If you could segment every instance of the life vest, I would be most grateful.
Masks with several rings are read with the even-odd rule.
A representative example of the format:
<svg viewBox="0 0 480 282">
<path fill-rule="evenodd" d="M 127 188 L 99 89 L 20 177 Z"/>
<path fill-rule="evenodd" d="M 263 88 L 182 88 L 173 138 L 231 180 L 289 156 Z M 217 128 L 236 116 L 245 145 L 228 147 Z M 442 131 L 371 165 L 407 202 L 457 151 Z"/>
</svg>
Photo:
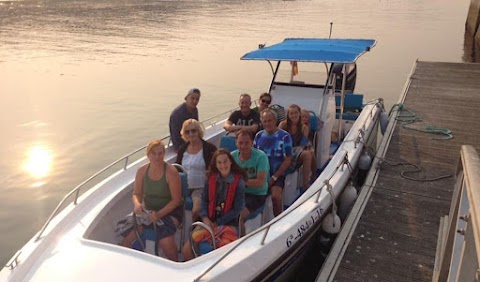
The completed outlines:
<svg viewBox="0 0 480 282">
<path fill-rule="evenodd" d="M 217 177 L 217 173 L 212 173 L 209 178 L 209 188 L 208 186 L 209 197 L 208 214 L 210 219 L 215 219 L 215 209 L 217 205 L 216 201 L 216 197 L 217 183 L 216 184 Z M 227 193 L 225 201 L 224 207 L 222 207 L 222 214 L 225 214 L 232 209 L 235 197 L 236 191 L 240 178 L 240 174 L 234 174 L 234 181 L 228 185 L 227 189 Z"/>
</svg>

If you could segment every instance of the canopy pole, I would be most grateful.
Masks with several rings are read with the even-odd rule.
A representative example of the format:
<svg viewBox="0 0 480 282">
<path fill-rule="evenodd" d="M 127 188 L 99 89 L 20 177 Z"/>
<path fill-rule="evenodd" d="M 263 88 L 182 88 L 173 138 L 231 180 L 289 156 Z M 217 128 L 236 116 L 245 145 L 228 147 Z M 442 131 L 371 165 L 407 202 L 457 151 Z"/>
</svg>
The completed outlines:
<svg viewBox="0 0 480 282">
<path fill-rule="evenodd" d="M 344 63 L 342 69 L 343 76 L 342 79 L 341 96 L 340 107 L 340 111 L 338 129 L 338 138 L 337 143 L 339 143 L 343 138 L 342 128 L 342 124 L 344 109 L 345 90 L 346 86 L 347 66 L 349 66 L 349 64 Z"/>
<path fill-rule="evenodd" d="M 291 69 L 290 78 L 290 82 L 294 81 L 293 80 L 294 74 L 294 66 L 293 61 L 290 61 Z"/>
<path fill-rule="evenodd" d="M 331 39 L 331 37 L 333 26 L 333 22 L 330 22 L 330 26 L 329 37 L 328 39 Z"/>
</svg>

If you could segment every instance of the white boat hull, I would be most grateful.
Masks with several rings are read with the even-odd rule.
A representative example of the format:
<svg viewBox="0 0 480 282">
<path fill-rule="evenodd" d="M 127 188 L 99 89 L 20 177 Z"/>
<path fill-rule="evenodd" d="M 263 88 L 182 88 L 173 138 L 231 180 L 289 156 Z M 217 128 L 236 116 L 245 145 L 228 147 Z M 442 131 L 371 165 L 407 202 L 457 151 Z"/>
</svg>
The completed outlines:
<svg viewBox="0 0 480 282">
<path fill-rule="evenodd" d="M 132 186 L 137 168 L 147 160 L 144 158 L 115 173 L 79 197 L 77 205 L 70 204 L 51 221 L 37 241 L 36 236 L 23 247 L 20 254 L 9 263 L 14 268 L 6 267 L 0 272 L 0 281 L 79 281 L 132 280 L 136 281 L 153 277 L 161 277 L 173 281 L 192 281 L 200 277 L 199 281 L 260 281 L 278 278 L 292 265 L 320 225 L 322 219 L 331 206 L 332 200 L 324 181 L 329 180 L 335 198 L 339 196 L 350 177 L 352 172 L 344 162 L 346 155 L 351 167 L 355 167 L 362 152 L 364 142 L 376 127 L 377 118 L 381 110 L 379 106 L 373 104 L 366 106 L 332 159 L 311 187 L 283 213 L 262 227 L 226 246 L 191 261 L 177 263 L 155 256 L 116 245 L 118 239 L 113 236 L 114 223 L 132 210 L 131 197 Z M 223 132 L 220 122 L 207 129 L 205 137 L 217 143 Z M 169 148 L 165 157 L 171 162 L 174 157 L 173 151 Z"/>
</svg>

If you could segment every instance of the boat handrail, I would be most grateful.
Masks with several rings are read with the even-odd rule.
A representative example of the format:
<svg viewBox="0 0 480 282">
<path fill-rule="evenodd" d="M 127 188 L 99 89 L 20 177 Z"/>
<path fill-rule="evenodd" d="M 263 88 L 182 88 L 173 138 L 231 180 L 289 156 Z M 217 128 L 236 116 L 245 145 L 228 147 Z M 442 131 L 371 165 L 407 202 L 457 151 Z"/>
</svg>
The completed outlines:
<svg viewBox="0 0 480 282">
<path fill-rule="evenodd" d="M 57 215 L 61 208 L 70 197 L 74 194 L 73 203 L 76 206 L 80 192 L 85 185 L 106 171 L 110 169 L 120 163 L 124 162 L 123 166 L 123 170 L 126 170 L 130 162 L 130 157 L 135 154 L 145 149 L 148 145 L 145 145 L 127 154 L 108 165 L 85 180 L 74 188 L 68 193 L 64 196 L 62 200 L 58 203 L 56 207 L 42 227 L 35 239 L 37 242 L 41 237 L 43 233 L 53 218 Z M 205 127 L 214 126 L 215 122 L 206 126 L 206 123 L 220 117 L 232 112 L 239 108 L 237 107 L 227 111 L 223 112 L 214 116 L 210 117 L 200 123 Z M 171 144 L 171 139 L 169 135 L 161 139 L 161 140 L 166 143 L 167 147 Z M 99 182 L 103 181 L 105 179 L 101 179 Z M 139 158 L 135 160 L 136 162 Z"/>
<path fill-rule="evenodd" d="M 74 194 L 73 203 L 75 205 L 77 205 L 80 192 L 83 187 L 92 180 L 103 173 L 119 163 L 124 162 L 123 170 L 126 170 L 129 164 L 130 159 L 129 158 L 140 151 L 145 149 L 147 145 L 145 145 L 127 154 L 113 162 L 94 174 L 90 177 L 78 185 L 63 197 L 63 198 L 56 207 L 49 217 L 36 237 L 35 241 L 38 241 L 45 230 L 51 221 L 57 214 L 66 201 Z M 170 135 L 161 139 L 163 141 L 164 141 L 170 138 Z M 103 181 L 104 179 L 100 180 Z"/>
<path fill-rule="evenodd" d="M 342 161 L 337 165 L 333 171 L 330 176 L 325 179 L 323 184 L 319 187 L 317 192 L 311 194 L 311 195 L 300 201 L 298 200 L 294 202 L 292 206 L 288 210 L 281 213 L 281 215 L 274 218 L 270 221 L 259 228 L 244 236 L 240 238 L 232 244 L 235 244 L 218 259 L 213 263 L 196 278 L 195 277 L 194 282 L 198 281 L 217 265 L 226 257 L 245 241 L 249 239 L 259 233 L 265 231 L 261 241 L 261 245 L 263 245 L 267 236 L 271 226 L 280 220 L 294 211 L 315 196 L 317 196 L 315 203 L 318 203 L 321 193 L 324 187 L 328 187 L 331 179 L 332 179 L 341 167 L 343 171 L 343 166 L 346 165 L 351 170 L 347 151 L 343 151 L 341 156 Z M 358 137 L 351 141 L 355 141 L 355 148 L 357 148 L 357 144 L 360 143 L 364 144 L 365 139 L 363 142 L 358 142 L 360 135 L 363 139 L 362 129 L 365 130 L 365 126 L 368 119 L 366 119 L 362 125 L 358 133 Z M 382 109 L 381 105 L 379 100 L 374 100 L 366 104 L 374 104 Z M 376 107 L 372 107 L 369 113 L 369 117 L 373 117 L 373 111 Z"/>
<path fill-rule="evenodd" d="M 212 116 L 206 119 L 201 122 L 204 127 L 207 128 L 208 126 L 212 126 L 216 124 L 214 123 L 210 123 L 207 127 L 206 123 L 212 120 L 214 120 L 218 118 L 227 114 L 229 114 L 233 112 L 234 111 L 239 109 L 239 107 L 238 107 L 231 109 L 227 111 L 221 113 L 214 116 Z"/>
<path fill-rule="evenodd" d="M 319 190 L 301 201 L 296 201 L 288 210 L 281 213 L 281 215 L 274 218 L 270 221 L 259 228 L 246 235 L 235 241 L 235 245 L 233 246 L 226 252 L 216 261 L 211 265 L 194 280 L 195 282 L 198 281 L 211 270 L 217 265 L 226 257 L 245 241 L 257 234 L 265 230 L 261 241 L 261 245 L 263 245 L 270 229 L 270 227 L 283 218 L 291 213 L 318 194 L 317 198 L 314 203 L 318 203 L 319 197 L 324 187 L 329 185 L 328 183 L 333 177 L 340 167 L 341 167 L 346 163 L 343 161 L 339 164 L 338 164 L 334 171 L 329 178 L 327 178 L 323 184 L 318 188 Z M 346 151 L 343 152 L 344 156 L 342 157 L 345 161 Z"/>
<path fill-rule="evenodd" d="M 460 160 L 457 166 L 456 180 L 447 222 L 442 219 L 443 224 L 448 224 L 448 229 L 441 226 L 439 233 L 439 243 L 438 241 L 433 281 L 477 281 L 480 277 L 480 269 L 479 269 L 480 257 L 480 159 L 474 147 L 470 145 L 461 145 Z"/>
</svg>

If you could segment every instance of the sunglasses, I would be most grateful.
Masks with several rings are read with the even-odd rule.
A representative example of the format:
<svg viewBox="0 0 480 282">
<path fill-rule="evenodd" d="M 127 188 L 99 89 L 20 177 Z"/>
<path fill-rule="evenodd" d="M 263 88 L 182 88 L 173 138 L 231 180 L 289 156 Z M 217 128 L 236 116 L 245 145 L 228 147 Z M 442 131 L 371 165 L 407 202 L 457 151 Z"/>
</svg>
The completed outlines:
<svg viewBox="0 0 480 282">
<path fill-rule="evenodd" d="M 197 133 L 197 129 L 189 129 L 191 130 L 186 130 L 183 132 L 187 135 L 191 133 L 193 134 Z"/>
<path fill-rule="evenodd" d="M 261 102 L 266 104 L 270 104 L 271 102 L 271 100 L 269 100 L 261 99 Z"/>
</svg>

